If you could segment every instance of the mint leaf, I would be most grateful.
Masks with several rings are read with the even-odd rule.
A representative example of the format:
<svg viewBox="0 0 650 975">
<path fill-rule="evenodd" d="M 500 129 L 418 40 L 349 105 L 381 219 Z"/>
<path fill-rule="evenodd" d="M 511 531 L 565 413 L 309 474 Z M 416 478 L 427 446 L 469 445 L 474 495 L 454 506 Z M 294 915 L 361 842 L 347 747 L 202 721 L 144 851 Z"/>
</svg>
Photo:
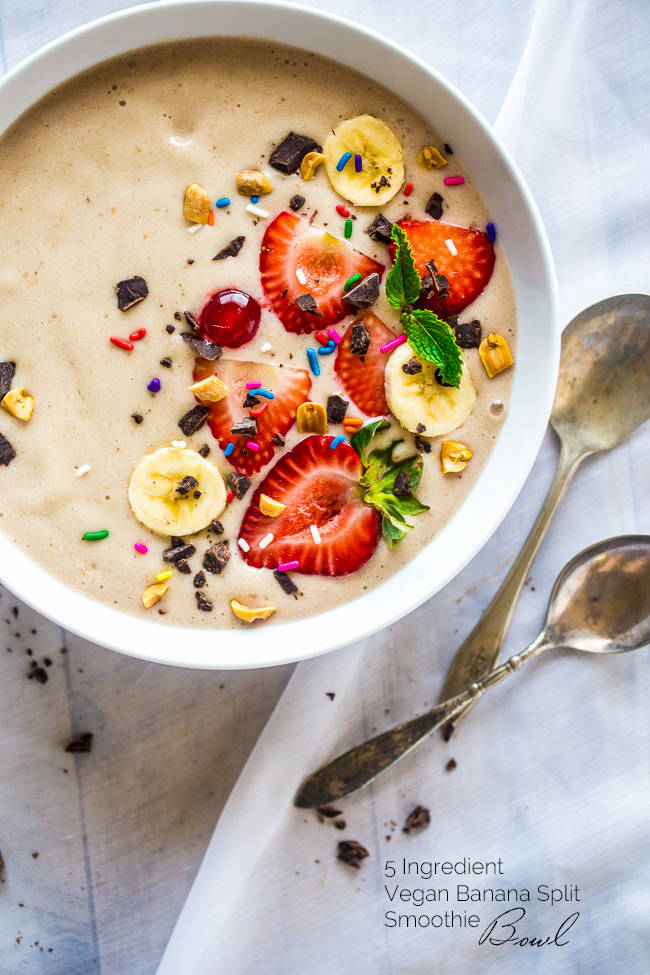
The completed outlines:
<svg viewBox="0 0 650 975">
<path fill-rule="evenodd" d="M 421 284 L 406 235 L 398 225 L 394 224 L 391 232 L 391 236 L 396 246 L 395 260 L 386 278 L 386 296 L 389 303 L 392 307 L 400 311 L 414 303 L 419 296 Z"/>
<path fill-rule="evenodd" d="M 439 369 L 442 382 L 456 387 L 460 386 L 463 364 L 462 357 L 453 332 L 449 325 L 429 310 L 416 309 L 402 314 L 401 323 L 408 338 L 409 344 L 420 358 L 434 363 Z"/>
</svg>

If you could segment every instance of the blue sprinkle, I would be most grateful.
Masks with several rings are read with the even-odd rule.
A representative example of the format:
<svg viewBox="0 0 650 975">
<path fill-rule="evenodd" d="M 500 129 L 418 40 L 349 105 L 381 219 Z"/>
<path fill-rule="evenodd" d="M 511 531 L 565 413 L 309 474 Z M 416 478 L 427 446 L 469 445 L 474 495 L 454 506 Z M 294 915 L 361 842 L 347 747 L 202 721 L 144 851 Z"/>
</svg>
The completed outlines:
<svg viewBox="0 0 650 975">
<path fill-rule="evenodd" d="M 223 208 L 231 204 L 230 198 L 224 197 L 216 201 L 216 208 Z"/>
<path fill-rule="evenodd" d="M 307 355 L 309 362 L 310 367 L 312 371 L 315 376 L 320 376 L 320 367 L 318 363 L 316 354 L 312 348 L 307 348 Z"/>
<path fill-rule="evenodd" d="M 340 172 L 344 169 L 350 159 L 352 154 L 349 152 L 345 152 L 340 158 L 336 166 L 336 170 Z"/>
<path fill-rule="evenodd" d="M 250 202 L 253 204 L 257 204 L 259 201 L 259 196 L 257 195 L 253 195 L 252 197 L 251 195 Z"/>
<path fill-rule="evenodd" d="M 331 449 L 335 449 L 337 446 L 345 441 L 345 437 L 340 435 L 339 435 L 332 440 L 330 444 Z"/>
<path fill-rule="evenodd" d="M 148 390 L 153 393 L 158 393 L 161 388 L 161 382 L 159 378 L 153 378 L 147 386 Z"/>
<path fill-rule="evenodd" d="M 271 392 L 263 388 L 256 388 L 250 391 L 252 395 L 257 396 L 261 396 L 267 399 L 274 399 L 274 394 Z"/>
<path fill-rule="evenodd" d="M 361 172 L 363 167 L 363 162 L 361 154 L 355 154 L 355 170 L 357 173 Z"/>
<path fill-rule="evenodd" d="M 318 355 L 327 355 L 331 354 L 335 351 L 336 347 L 336 343 L 331 339 L 326 346 L 322 346 L 318 348 Z"/>
<path fill-rule="evenodd" d="M 495 225 L 491 222 L 488 222 L 486 226 L 487 235 L 489 242 L 495 242 L 497 234 Z"/>
<path fill-rule="evenodd" d="M 231 455 L 234 450 L 234 445 L 233 443 L 229 443 L 226 447 L 224 451 L 224 456 L 227 457 Z"/>
</svg>

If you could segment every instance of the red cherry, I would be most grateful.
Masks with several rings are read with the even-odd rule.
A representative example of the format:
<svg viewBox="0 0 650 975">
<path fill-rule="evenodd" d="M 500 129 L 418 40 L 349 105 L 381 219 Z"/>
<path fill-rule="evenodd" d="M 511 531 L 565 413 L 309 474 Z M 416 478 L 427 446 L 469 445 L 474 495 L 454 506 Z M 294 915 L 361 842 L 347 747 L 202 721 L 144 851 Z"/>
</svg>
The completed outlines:
<svg viewBox="0 0 650 975">
<path fill-rule="evenodd" d="M 217 344 L 233 348 L 238 347 L 251 340 L 255 335 L 259 327 L 261 312 L 260 306 L 256 300 L 246 293 L 237 289 L 228 289 L 214 293 L 202 309 L 199 319 L 201 331 L 211 341 Z"/>
</svg>

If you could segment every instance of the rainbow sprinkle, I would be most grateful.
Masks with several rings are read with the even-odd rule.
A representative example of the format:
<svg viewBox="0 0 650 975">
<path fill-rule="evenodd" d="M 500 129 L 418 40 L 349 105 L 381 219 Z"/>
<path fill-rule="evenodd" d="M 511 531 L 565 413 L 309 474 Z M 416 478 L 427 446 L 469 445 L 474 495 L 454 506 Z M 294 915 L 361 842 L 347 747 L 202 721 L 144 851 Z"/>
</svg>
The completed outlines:
<svg viewBox="0 0 650 975">
<path fill-rule="evenodd" d="M 134 548 L 137 552 L 141 554 L 145 554 L 148 552 L 148 548 L 145 544 L 140 542 L 134 543 Z"/>
<path fill-rule="evenodd" d="M 261 396 L 267 399 L 274 399 L 275 397 L 273 393 L 260 386 L 255 387 L 255 391 L 254 396 Z"/>
<path fill-rule="evenodd" d="M 330 449 L 336 449 L 341 443 L 345 442 L 345 436 L 339 435 L 332 440 L 330 444 Z"/>
<path fill-rule="evenodd" d="M 246 446 L 249 449 L 255 451 L 259 450 L 259 445 L 253 441 L 247 441 Z"/>
<path fill-rule="evenodd" d="M 336 171 L 341 172 L 345 167 L 350 159 L 352 154 L 349 152 L 345 152 L 340 158 L 336 165 Z"/>
<path fill-rule="evenodd" d="M 346 219 L 344 227 L 344 237 L 348 239 L 352 236 L 353 224 L 352 219 Z"/>
<path fill-rule="evenodd" d="M 100 530 L 98 531 L 88 531 L 83 534 L 83 540 L 90 541 L 97 541 L 105 539 L 109 536 L 109 530 Z"/>
<path fill-rule="evenodd" d="M 337 204 L 335 208 L 338 214 L 345 218 L 350 217 L 350 212 L 348 208 L 341 204 Z"/>
<path fill-rule="evenodd" d="M 245 388 L 249 390 L 252 389 L 256 389 L 261 388 L 261 384 L 262 385 L 260 381 L 250 381 L 245 384 Z"/>
<path fill-rule="evenodd" d="M 224 208 L 229 205 L 230 205 L 231 201 L 229 197 L 223 197 L 217 200 L 215 204 L 217 208 Z"/>
<path fill-rule="evenodd" d="M 313 540 L 315 544 L 321 544 L 321 537 L 318 528 L 316 524 L 310 524 L 310 532 L 312 536 Z"/>
<path fill-rule="evenodd" d="M 356 272 L 345 282 L 344 287 L 345 292 L 349 291 L 361 278 L 362 276 L 360 272 Z"/>
<path fill-rule="evenodd" d="M 407 197 L 410 196 L 413 190 L 413 184 L 412 182 L 408 182 L 404 188 L 403 191 L 403 195 Z"/>
<path fill-rule="evenodd" d="M 250 547 L 246 540 L 243 538 L 239 538 L 238 540 L 238 544 L 242 551 L 246 552 L 250 551 Z"/>
<path fill-rule="evenodd" d="M 151 393 L 158 393 L 161 388 L 161 382 L 159 378 L 155 377 L 148 383 L 147 388 Z"/>
<path fill-rule="evenodd" d="M 299 568 L 300 564 L 299 560 L 290 561 L 278 564 L 276 571 L 281 572 L 287 572 Z"/>
<path fill-rule="evenodd" d="M 363 167 L 363 162 L 361 154 L 355 154 L 355 170 L 357 173 L 361 172 Z"/>
<path fill-rule="evenodd" d="M 465 183 L 464 177 L 460 176 L 453 176 L 449 177 L 444 177 L 444 184 L 449 186 L 460 185 Z"/>
<path fill-rule="evenodd" d="M 229 443 L 228 444 L 224 450 L 224 455 L 225 457 L 229 457 L 233 452 L 235 448 L 233 442 Z"/>
<path fill-rule="evenodd" d="M 163 582 L 167 580 L 172 577 L 172 570 L 163 570 L 156 574 L 156 582 Z"/>
<path fill-rule="evenodd" d="M 486 226 L 487 237 L 490 242 L 495 242 L 497 234 L 495 225 L 491 222 L 488 222 Z"/>
<path fill-rule="evenodd" d="M 333 342 L 337 345 L 341 344 L 342 340 L 341 336 L 338 333 L 335 329 L 331 328 L 332 329 L 328 329 L 328 334 Z"/>
<path fill-rule="evenodd" d="M 316 354 L 313 348 L 307 348 L 307 356 L 311 370 L 315 376 L 320 376 L 320 366 L 319 366 Z"/>
<path fill-rule="evenodd" d="M 269 533 L 261 539 L 259 543 L 259 548 L 262 549 L 266 548 L 274 539 L 274 533 Z"/>
<path fill-rule="evenodd" d="M 329 355 L 333 353 L 336 348 L 336 343 L 331 339 L 326 346 L 319 347 L 317 351 L 319 355 Z"/>
<path fill-rule="evenodd" d="M 379 348 L 380 353 L 386 353 L 396 348 L 402 344 L 407 340 L 406 334 L 403 334 L 391 340 Z"/>
<path fill-rule="evenodd" d="M 258 195 L 255 195 L 251 196 L 250 200 L 252 204 L 257 204 L 259 201 L 259 197 Z"/>
</svg>

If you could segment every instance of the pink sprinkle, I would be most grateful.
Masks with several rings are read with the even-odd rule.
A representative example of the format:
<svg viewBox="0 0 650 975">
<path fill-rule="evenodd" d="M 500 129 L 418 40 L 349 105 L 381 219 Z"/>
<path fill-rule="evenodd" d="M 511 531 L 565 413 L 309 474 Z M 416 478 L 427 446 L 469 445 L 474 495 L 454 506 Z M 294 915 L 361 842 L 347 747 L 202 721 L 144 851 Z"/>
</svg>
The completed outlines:
<svg viewBox="0 0 650 975">
<path fill-rule="evenodd" d="M 299 568 L 300 562 L 297 560 L 287 562 L 278 564 L 276 571 L 283 572 L 287 572 Z"/>
<path fill-rule="evenodd" d="M 394 349 L 404 343 L 407 339 L 406 333 L 399 336 L 380 347 L 380 353 L 386 353 Z"/>
<path fill-rule="evenodd" d="M 134 545 L 134 549 L 138 552 L 145 555 L 148 551 L 148 547 L 144 544 L 140 542 L 136 542 Z"/>
<path fill-rule="evenodd" d="M 444 177 L 444 184 L 450 186 L 457 185 L 461 185 L 465 183 L 464 177 L 460 176 L 454 176 L 450 177 Z"/>
<path fill-rule="evenodd" d="M 338 345 L 341 343 L 342 339 L 341 337 L 335 329 L 331 328 L 332 329 L 328 329 L 328 334 L 331 339 Z"/>
<path fill-rule="evenodd" d="M 253 381 L 245 383 L 246 389 L 252 389 L 261 388 L 262 384 L 258 381 Z"/>
<path fill-rule="evenodd" d="M 259 445 L 253 441 L 249 441 L 246 443 L 246 447 L 251 450 L 255 451 L 259 450 Z"/>
</svg>

